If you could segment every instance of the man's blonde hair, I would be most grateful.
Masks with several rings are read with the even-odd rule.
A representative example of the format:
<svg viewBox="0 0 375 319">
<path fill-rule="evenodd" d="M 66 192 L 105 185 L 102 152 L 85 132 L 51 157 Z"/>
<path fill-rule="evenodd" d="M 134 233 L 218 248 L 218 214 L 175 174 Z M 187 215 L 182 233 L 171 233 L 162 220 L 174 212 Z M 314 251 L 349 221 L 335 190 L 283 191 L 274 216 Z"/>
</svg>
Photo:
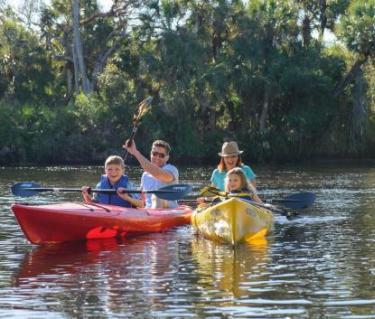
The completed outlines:
<svg viewBox="0 0 375 319">
<path fill-rule="evenodd" d="M 109 165 L 118 165 L 122 167 L 123 168 L 125 168 L 125 165 L 123 160 L 120 156 L 114 155 L 112 155 L 108 157 L 105 162 L 105 168 Z"/>
</svg>

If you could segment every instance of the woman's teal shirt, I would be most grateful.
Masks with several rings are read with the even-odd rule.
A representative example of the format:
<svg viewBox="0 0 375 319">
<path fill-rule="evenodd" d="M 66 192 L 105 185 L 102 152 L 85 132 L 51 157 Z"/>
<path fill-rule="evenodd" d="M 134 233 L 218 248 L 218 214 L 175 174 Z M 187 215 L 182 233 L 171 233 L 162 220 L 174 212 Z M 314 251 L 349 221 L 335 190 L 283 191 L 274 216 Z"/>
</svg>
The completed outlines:
<svg viewBox="0 0 375 319">
<path fill-rule="evenodd" d="M 226 175 L 227 171 L 220 171 L 219 169 L 215 169 L 212 174 L 210 180 L 213 185 L 217 188 L 223 191 L 225 190 L 224 182 Z M 255 173 L 253 171 L 250 167 L 246 165 L 243 165 L 239 168 L 241 168 L 248 180 L 249 181 L 253 181 L 256 177 Z"/>
</svg>

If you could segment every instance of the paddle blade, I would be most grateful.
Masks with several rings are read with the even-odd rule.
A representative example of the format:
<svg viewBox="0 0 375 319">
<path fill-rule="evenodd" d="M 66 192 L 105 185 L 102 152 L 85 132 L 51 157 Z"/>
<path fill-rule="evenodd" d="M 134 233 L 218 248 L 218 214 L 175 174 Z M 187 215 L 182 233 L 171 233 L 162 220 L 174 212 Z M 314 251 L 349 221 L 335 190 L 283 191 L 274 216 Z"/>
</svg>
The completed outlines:
<svg viewBox="0 0 375 319">
<path fill-rule="evenodd" d="M 141 119 L 149 110 L 151 106 L 151 103 L 153 99 L 150 95 L 149 97 L 148 97 L 138 104 L 137 111 L 134 115 L 133 118 L 133 123 L 136 125 Z"/>
<path fill-rule="evenodd" d="M 292 209 L 302 209 L 310 207 L 314 202 L 316 198 L 316 194 L 309 192 L 301 192 L 303 193 L 299 193 L 291 195 L 283 199 L 278 199 L 271 201 L 274 202 L 281 203 L 283 206 Z"/>
<path fill-rule="evenodd" d="M 155 193 L 156 196 L 162 199 L 169 200 L 178 200 L 182 198 L 188 194 L 192 190 L 192 186 L 188 184 L 172 184 L 154 191 L 149 191 L 149 193 Z"/>
<path fill-rule="evenodd" d="M 15 184 L 11 187 L 11 191 L 13 195 L 18 196 L 25 197 L 29 197 L 35 195 L 40 192 L 40 190 L 36 190 L 33 188 L 38 188 L 42 187 L 38 184 L 33 182 L 20 182 Z"/>
</svg>

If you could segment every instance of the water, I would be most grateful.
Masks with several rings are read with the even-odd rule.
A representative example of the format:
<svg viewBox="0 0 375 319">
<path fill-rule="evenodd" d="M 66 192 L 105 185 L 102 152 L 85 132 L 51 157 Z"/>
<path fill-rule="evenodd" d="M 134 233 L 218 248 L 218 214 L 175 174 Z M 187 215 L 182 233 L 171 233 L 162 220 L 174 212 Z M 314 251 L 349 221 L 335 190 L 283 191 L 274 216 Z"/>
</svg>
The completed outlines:
<svg viewBox="0 0 375 319">
<path fill-rule="evenodd" d="M 243 244 L 235 249 L 197 237 L 188 226 L 157 234 L 151 234 L 128 240 L 100 240 L 39 247 L 28 244 L 8 207 L 16 200 L 9 193 L 9 187 L 17 181 L 35 181 L 45 186 L 78 187 L 83 184 L 94 185 L 102 169 L 96 167 L 1 168 L 0 176 L 0 318 L 351 318 L 375 318 L 375 168 L 370 165 L 332 165 L 307 167 L 255 167 L 258 177 L 258 186 L 265 198 L 278 198 L 298 191 L 313 191 L 318 197 L 313 207 L 300 213 L 300 217 L 290 221 L 280 216 L 276 218 L 275 231 L 263 243 L 256 245 Z M 182 181 L 202 187 L 209 176 L 209 169 L 182 169 Z M 43 193 L 26 201 L 44 203 L 66 200 L 80 200 L 80 193 L 64 193 L 58 194 Z M 131 177 L 138 179 L 141 172 L 132 170 Z"/>
</svg>

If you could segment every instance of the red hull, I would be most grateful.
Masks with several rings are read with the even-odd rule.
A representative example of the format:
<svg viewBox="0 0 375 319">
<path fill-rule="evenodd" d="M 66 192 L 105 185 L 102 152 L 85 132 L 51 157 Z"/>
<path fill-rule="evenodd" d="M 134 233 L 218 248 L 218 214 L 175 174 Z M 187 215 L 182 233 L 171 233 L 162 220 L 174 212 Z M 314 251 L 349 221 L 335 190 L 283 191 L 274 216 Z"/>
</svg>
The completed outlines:
<svg viewBox="0 0 375 319">
<path fill-rule="evenodd" d="M 35 205 L 13 204 L 11 208 L 22 230 L 29 241 L 34 244 L 62 243 L 61 242 L 80 240 L 131 236 L 144 233 L 161 232 L 176 226 L 186 225 L 190 223 L 192 211 L 189 207 L 184 206 L 174 209 L 145 209 L 125 208 L 116 206 L 100 204 L 89 205 L 84 203 L 74 203 L 65 203 L 44 205 Z"/>
</svg>

